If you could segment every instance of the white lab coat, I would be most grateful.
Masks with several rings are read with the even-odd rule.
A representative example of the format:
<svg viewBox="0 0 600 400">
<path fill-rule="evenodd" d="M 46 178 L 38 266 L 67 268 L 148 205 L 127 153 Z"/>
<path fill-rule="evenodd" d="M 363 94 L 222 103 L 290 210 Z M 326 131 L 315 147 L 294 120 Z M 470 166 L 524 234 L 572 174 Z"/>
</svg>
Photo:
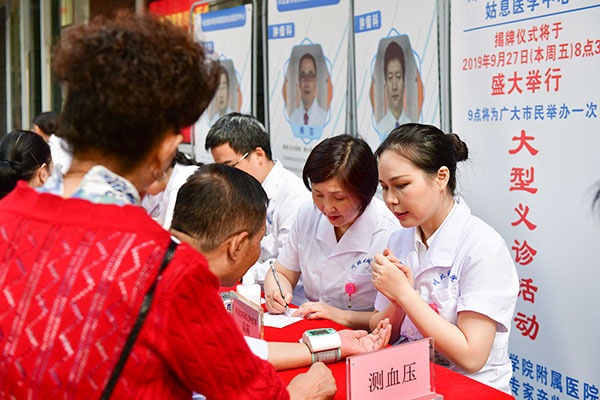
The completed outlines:
<svg viewBox="0 0 600 400">
<path fill-rule="evenodd" d="M 435 303 L 441 316 L 453 324 L 457 324 L 458 313 L 462 311 L 474 311 L 487 316 L 497 322 L 497 329 L 491 353 L 484 367 L 478 372 L 465 375 L 508 393 L 512 370 L 511 363 L 508 357 L 508 341 L 519 288 L 519 280 L 514 263 L 504 240 L 494 229 L 473 215 L 463 199 L 457 196 L 454 208 L 428 242 L 429 250 L 425 249 L 415 227 L 395 232 L 391 237 L 388 246 L 396 257 L 412 269 L 415 280 L 415 288 L 428 304 Z M 407 315 L 401 325 L 401 335 L 411 340 L 417 340 L 423 337 Z M 375 310 L 384 310 L 390 301 L 378 292 L 375 306 Z M 461 372 L 452 362 L 450 368 Z"/>
<path fill-rule="evenodd" d="M 178 192 L 180 188 L 187 180 L 199 167 L 194 165 L 190 166 L 176 163 L 164 191 L 161 192 L 156 195 L 146 195 L 142 200 L 141 204 L 148 212 L 151 217 L 158 223 L 162 225 L 165 229 L 169 230 L 172 222 L 173 214 Z"/>
<path fill-rule="evenodd" d="M 311 201 L 311 193 L 305 186 L 301 179 L 290 171 L 284 168 L 280 161 L 275 160 L 275 164 L 261 185 L 266 193 L 269 200 L 267 212 L 265 236 L 261 241 L 261 253 L 258 261 L 246 274 L 254 274 L 254 282 L 263 283 L 270 264 L 276 260 L 281 249 L 287 240 L 292 225 L 296 217 L 298 210 L 303 203 Z"/>
<path fill-rule="evenodd" d="M 392 232 L 399 228 L 398 221 L 381 200 L 373 198 L 371 202 L 338 242 L 335 237 L 334 228 L 324 215 L 311 203 L 304 204 L 300 210 L 290 233 L 289 240 L 279 254 L 278 261 L 287 269 L 301 272 L 306 298 L 310 301 L 319 301 L 341 309 L 349 309 L 359 311 L 372 311 L 377 291 L 372 284 L 370 262 L 375 253 L 379 253 L 383 251 Z M 354 283 L 356 289 L 351 299 L 344 288 L 347 283 Z"/>
<path fill-rule="evenodd" d="M 48 144 L 51 151 L 51 155 L 54 167 L 60 167 L 60 171 L 62 175 L 65 175 L 69 169 L 72 161 L 72 156 L 71 151 L 67 142 L 63 139 L 53 134 L 49 137 Z"/>
</svg>

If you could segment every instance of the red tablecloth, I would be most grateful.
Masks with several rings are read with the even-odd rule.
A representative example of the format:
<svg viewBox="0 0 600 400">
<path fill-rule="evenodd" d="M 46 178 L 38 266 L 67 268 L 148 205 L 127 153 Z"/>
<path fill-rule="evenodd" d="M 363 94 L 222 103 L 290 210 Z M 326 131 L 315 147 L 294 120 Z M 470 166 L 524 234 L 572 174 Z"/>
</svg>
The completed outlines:
<svg viewBox="0 0 600 400">
<path fill-rule="evenodd" d="M 436 393 L 443 395 L 445 400 L 468 400 L 472 399 L 501 400 L 515 399 L 511 396 L 439 365 L 434 365 L 436 388 Z M 265 339 L 269 341 L 286 342 L 297 342 L 301 337 L 303 332 L 308 329 L 331 327 L 337 330 L 344 329 L 344 327 L 329 320 L 303 320 L 283 328 L 264 327 Z M 346 362 L 342 361 L 328 365 L 336 379 L 338 391 L 334 399 L 347 399 L 346 376 Z M 293 379 L 298 373 L 305 372 L 308 367 L 283 371 L 279 372 L 280 377 L 287 383 Z"/>
</svg>

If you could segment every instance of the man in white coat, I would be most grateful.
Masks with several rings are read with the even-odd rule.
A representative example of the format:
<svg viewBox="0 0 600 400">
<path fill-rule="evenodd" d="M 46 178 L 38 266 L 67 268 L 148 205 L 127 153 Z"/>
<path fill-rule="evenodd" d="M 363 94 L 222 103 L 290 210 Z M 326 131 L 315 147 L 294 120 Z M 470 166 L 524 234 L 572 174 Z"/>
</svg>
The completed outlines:
<svg viewBox="0 0 600 400">
<path fill-rule="evenodd" d="M 205 142 L 205 149 L 210 151 L 216 163 L 233 166 L 246 172 L 258 180 L 267 194 L 269 201 L 267 212 L 265 235 L 261 241 L 261 252 L 258 262 L 247 272 L 253 276 L 256 282 L 262 283 L 271 265 L 276 259 L 288 236 L 291 226 L 302 203 L 312 201 L 310 193 L 306 188 L 300 178 L 290 171 L 284 168 L 280 161 L 272 159 L 269 136 L 262 124 L 253 116 L 236 113 L 231 113 L 217 120 L 209 130 Z"/>
</svg>

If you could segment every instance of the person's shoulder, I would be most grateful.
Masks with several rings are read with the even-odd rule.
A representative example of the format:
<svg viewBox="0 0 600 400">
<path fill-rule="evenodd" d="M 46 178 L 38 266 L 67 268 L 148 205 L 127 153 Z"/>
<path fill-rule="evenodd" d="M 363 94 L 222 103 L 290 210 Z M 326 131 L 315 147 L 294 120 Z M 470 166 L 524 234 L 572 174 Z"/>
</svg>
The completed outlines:
<svg viewBox="0 0 600 400">
<path fill-rule="evenodd" d="M 279 183 L 285 186 L 286 190 L 291 190 L 295 192 L 299 192 L 299 194 L 308 194 L 309 192 L 301 178 L 291 171 L 286 168 L 278 161 L 281 166 L 281 175 L 279 181 Z"/>
<path fill-rule="evenodd" d="M 506 243 L 503 237 L 489 224 L 482 219 L 472 214 L 470 209 L 464 201 L 463 199 L 459 198 L 459 202 L 457 212 L 458 219 L 464 219 L 464 225 L 461 234 L 463 244 L 469 247 L 476 248 L 482 250 L 487 249 L 488 251 L 495 248 L 502 248 L 506 247 Z"/>
<path fill-rule="evenodd" d="M 182 242 L 177 247 L 171 261 L 163 274 L 163 280 L 165 285 L 171 287 L 192 283 L 196 286 L 211 287 L 217 289 L 219 285 L 218 278 L 211 272 L 206 258 L 199 252 L 186 243 Z"/>
</svg>

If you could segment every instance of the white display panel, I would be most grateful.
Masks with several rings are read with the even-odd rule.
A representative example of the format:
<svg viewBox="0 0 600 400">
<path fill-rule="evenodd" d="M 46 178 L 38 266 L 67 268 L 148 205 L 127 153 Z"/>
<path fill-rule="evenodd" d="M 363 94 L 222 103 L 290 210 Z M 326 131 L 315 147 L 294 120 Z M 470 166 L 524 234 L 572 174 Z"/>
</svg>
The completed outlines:
<svg viewBox="0 0 600 400">
<path fill-rule="evenodd" d="M 220 62 L 222 68 L 219 77 L 219 84 L 215 96 L 207 109 L 193 126 L 194 140 L 194 155 L 197 161 L 208 163 L 214 162 L 211 154 L 204 149 L 206 135 L 213 123 L 221 116 L 231 112 L 250 113 L 252 108 L 251 84 L 252 80 L 252 3 L 247 5 L 194 15 L 193 24 L 194 39 L 203 44 L 212 57 Z"/>
<path fill-rule="evenodd" d="M 348 38 L 351 31 L 350 22 L 350 6 L 348 0 L 271 0 L 268 4 L 268 38 L 269 128 L 273 157 L 279 159 L 285 167 L 300 175 L 305 161 L 312 148 L 321 140 L 345 132 L 348 53 Z"/>
<path fill-rule="evenodd" d="M 598 106 L 600 102 L 600 24 L 600 4 L 596 1 L 477 1 L 455 0 L 451 4 L 452 127 L 469 146 L 470 161 L 460 167 L 459 192 L 464 196 L 474 212 L 502 234 L 512 255 L 520 277 L 521 289 L 513 321 L 509 351 L 514 373 L 511 388 L 518 399 L 598 399 L 600 384 L 597 361 L 600 354 L 597 287 L 600 280 L 600 209 L 592 210 L 592 201 L 600 179 L 600 126 Z"/>
<path fill-rule="evenodd" d="M 357 120 L 358 135 L 362 136 L 375 151 L 396 123 L 417 122 L 439 126 L 440 116 L 437 15 L 435 0 L 420 1 L 416 2 L 380 0 L 354 0 L 355 55 Z"/>
</svg>

